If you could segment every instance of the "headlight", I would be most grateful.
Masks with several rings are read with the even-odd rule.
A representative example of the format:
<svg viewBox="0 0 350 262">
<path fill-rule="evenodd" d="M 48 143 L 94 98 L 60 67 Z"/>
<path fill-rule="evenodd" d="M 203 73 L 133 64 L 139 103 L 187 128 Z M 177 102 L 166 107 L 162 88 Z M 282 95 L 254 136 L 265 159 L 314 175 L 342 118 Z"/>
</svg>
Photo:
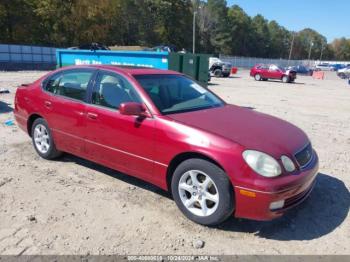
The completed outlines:
<svg viewBox="0 0 350 262">
<path fill-rule="evenodd" d="M 247 150 L 243 152 L 243 157 L 247 164 L 256 172 L 261 175 L 265 177 L 275 177 L 280 175 L 281 173 L 281 168 L 278 162 L 272 157 L 267 154 L 258 151 L 252 150 Z"/>
<path fill-rule="evenodd" d="M 288 157 L 284 155 L 281 158 L 281 160 L 286 171 L 288 172 L 292 172 L 296 169 L 294 164 L 292 160 Z"/>
</svg>

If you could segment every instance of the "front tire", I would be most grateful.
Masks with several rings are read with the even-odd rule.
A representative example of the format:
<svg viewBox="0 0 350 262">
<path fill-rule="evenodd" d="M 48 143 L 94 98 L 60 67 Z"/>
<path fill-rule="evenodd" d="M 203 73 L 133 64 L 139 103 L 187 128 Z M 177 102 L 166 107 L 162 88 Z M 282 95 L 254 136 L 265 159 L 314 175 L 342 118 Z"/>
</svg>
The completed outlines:
<svg viewBox="0 0 350 262">
<path fill-rule="evenodd" d="M 214 76 L 217 77 L 222 77 L 222 70 L 220 69 L 215 69 L 214 72 Z"/>
<path fill-rule="evenodd" d="M 41 157 L 48 160 L 53 159 L 58 157 L 63 153 L 57 150 L 50 130 L 46 121 L 42 118 L 37 118 L 34 122 L 32 126 L 31 135 L 34 147 L 36 151 L 39 155 Z"/>
<path fill-rule="evenodd" d="M 226 220 L 230 216 L 232 215 L 234 208 L 234 196 L 232 187 L 228 177 L 224 171 L 216 165 L 208 161 L 201 159 L 190 159 L 181 163 L 174 172 L 171 184 L 172 195 L 177 205 L 186 217 L 195 222 L 204 225 L 211 226 L 219 224 Z"/>
<path fill-rule="evenodd" d="M 255 80 L 257 81 L 261 81 L 262 79 L 262 78 L 260 74 L 256 74 L 254 77 Z"/>
<path fill-rule="evenodd" d="M 346 79 L 346 75 L 345 74 L 341 72 L 341 73 L 338 74 L 338 76 L 342 79 Z"/>
<path fill-rule="evenodd" d="M 289 77 L 287 76 L 283 76 L 282 79 L 283 84 L 284 83 L 288 83 L 289 81 Z"/>
</svg>

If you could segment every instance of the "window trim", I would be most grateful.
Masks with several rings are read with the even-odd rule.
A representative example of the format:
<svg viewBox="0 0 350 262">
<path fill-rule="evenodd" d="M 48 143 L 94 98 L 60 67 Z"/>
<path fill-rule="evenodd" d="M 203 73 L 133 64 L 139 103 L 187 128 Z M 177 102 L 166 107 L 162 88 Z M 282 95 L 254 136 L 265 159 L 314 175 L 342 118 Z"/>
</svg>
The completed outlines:
<svg viewBox="0 0 350 262">
<path fill-rule="evenodd" d="M 42 80 L 41 84 L 41 88 L 43 92 L 51 96 L 57 97 L 69 100 L 76 102 L 87 104 L 88 102 L 89 93 L 96 79 L 97 71 L 99 70 L 92 68 L 74 68 L 70 69 L 64 69 L 58 72 L 51 74 L 43 80 Z M 76 72 L 76 71 L 81 72 L 92 72 L 92 74 L 88 83 L 85 96 L 83 100 L 81 100 L 66 96 L 58 94 L 53 93 L 47 90 L 46 88 L 48 84 L 48 81 L 52 78 L 62 74 Z"/>
<path fill-rule="evenodd" d="M 98 108 L 105 109 L 115 112 L 120 112 L 119 108 L 114 108 L 96 104 L 92 103 L 92 98 L 93 92 L 97 86 L 97 84 L 103 74 L 112 76 L 114 75 L 121 78 L 128 83 L 133 89 L 139 98 L 140 100 L 140 104 L 142 104 L 147 107 L 147 111 L 151 114 L 151 115 L 153 119 L 153 114 L 144 101 L 138 91 L 132 83 L 124 76 L 118 72 L 107 70 L 102 69 L 98 69 L 95 76 L 93 84 L 88 95 L 87 104 Z"/>
</svg>

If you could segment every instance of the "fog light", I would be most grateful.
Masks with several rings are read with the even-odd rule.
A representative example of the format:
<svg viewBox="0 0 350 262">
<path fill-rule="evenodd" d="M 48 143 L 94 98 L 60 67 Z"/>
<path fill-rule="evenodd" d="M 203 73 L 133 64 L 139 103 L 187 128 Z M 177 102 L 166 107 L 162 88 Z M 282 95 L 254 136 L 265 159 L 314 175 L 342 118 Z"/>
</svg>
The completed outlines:
<svg viewBox="0 0 350 262">
<path fill-rule="evenodd" d="M 281 201 L 278 201 L 270 203 L 270 210 L 274 210 L 279 209 L 283 207 L 285 202 L 284 200 L 279 200 Z"/>
</svg>

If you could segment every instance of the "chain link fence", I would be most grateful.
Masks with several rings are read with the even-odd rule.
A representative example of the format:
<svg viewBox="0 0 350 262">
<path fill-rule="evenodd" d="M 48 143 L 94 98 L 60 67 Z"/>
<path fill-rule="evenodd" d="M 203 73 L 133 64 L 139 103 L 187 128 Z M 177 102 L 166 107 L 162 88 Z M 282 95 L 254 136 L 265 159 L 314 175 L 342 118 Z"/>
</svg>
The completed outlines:
<svg viewBox="0 0 350 262">
<path fill-rule="evenodd" d="M 220 59 L 226 62 L 232 63 L 231 64 L 235 67 L 246 68 L 250 68 L 256 65 L 257 64 L 275 64 L 284 67 L 301 65 L 310 66 L 314 66 L 316 61 L 312 60 L 298 60 L 276 59 L 262 58 L 248 57 L 228 56 L 224 56 L 220 55 Z"/>
<path fill-rule="evenodd" d="M 349 65 L 350 61 L 331 61 L 309 60 L 299 60 L 277 59 L 261 58 L 249 57 L 227 56 L 220 55 L 220 59 L 226 62 L 232 63 L 231 64 L 235 67 L 246 68 L 250 68 L 256 65 L 257 64 L 275 64 L 284 67 L 302 65 L 312 67 L 322 63 L 327 64 L 338 64 Z"/>
</svg>

